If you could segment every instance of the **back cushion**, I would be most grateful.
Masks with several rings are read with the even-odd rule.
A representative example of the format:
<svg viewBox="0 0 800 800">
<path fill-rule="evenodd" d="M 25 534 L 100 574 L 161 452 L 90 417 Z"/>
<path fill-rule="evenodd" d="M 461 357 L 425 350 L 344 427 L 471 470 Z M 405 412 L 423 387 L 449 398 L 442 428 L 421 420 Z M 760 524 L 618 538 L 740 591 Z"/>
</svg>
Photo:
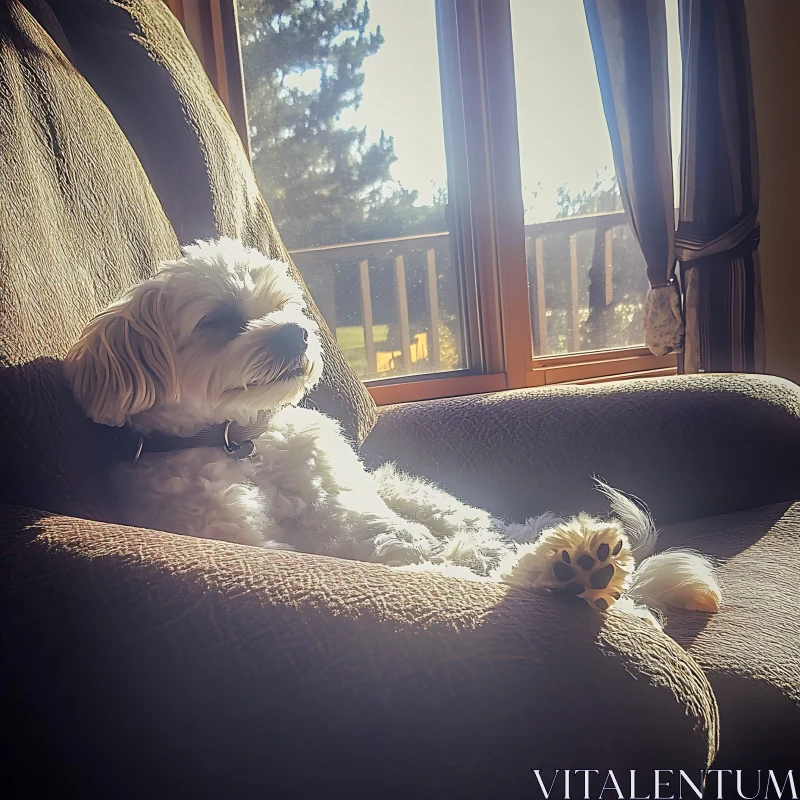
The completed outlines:
<svg viewBox="0 0 800 800">
<path fill-rule="evenodd" d="M 237 132 L 180 25 L 162 0 L 47 0 L 66 37 L 74 63 L 109 108 L 137 154 L 181 243 L 223 235 L 238 238 L 276 259 L 290 260 L 265 204 Z M 322 332 L 326 366 L 320 386 L 310 399 L 317 408 L 340 420 L 346 433 L 357 443 L 365 437 L 375 422 L 375 406 L 370 396 L 345 359 L 309 294 L 307 303 Z M 298 270 L 294 276 L 302 283 Z"/>
<path fill-rule="evenodd" d="M 73 401 L 56 362 L 75 341 L 86 321 L 127 287 L 150 274 L 160 259 L 176 257 L 179 244 L 141 165 L 109 111 L 21 3 L 9 0 L 0 16 L 0 453 L 0 499 L 86 516 L 107 517 L 104 459 L 111 453 L 104 440 L 110 432 L 88 422 Z"/>
</svg>

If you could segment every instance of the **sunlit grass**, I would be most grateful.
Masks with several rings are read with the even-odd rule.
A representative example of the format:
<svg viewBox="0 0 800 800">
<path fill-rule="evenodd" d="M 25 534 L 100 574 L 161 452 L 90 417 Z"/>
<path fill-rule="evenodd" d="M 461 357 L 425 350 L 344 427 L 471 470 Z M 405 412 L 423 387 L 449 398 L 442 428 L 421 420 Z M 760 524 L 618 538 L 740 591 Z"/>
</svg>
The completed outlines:
<svg viewBox="0 0 800 800">
<path fill-rule="evenodd" d="M 344 326 L 336 328 L 336 336 L 338 344 L 349 363 L 358 376 L 363 377 L 374 375 L 375 369 L 374 365 L 368 371 L 366 357 L 364 330 L 363 326 Z M 388 339 L 389 331 L 389 325 L 373 325 L 373 338 L 377 348 Z"/>
<path fill-rule="evenodd" d="M 337 327 L 336 332 L 337 341 L 340 347 L 344 351 L 357 350 L 357 349 L 364 350 L 365 344 L 364 330 L 363 326 L 347 326 L 343 327 Z M 384 342 L 388 339 L 389 325 L 373 325 L 373 339 L 376 345 Z"/>
</svg>

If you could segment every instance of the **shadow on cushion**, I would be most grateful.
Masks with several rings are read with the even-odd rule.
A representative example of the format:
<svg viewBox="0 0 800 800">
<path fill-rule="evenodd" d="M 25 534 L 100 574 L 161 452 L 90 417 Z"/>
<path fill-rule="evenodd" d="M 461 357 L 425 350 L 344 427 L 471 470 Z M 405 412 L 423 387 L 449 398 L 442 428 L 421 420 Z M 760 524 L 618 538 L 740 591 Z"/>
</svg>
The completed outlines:
<svg viewBox="0 0 800 800">
<path fill-rule="evenodd" d="M 780 504 L 686 523 L 663 530 L 661 541 L 663 547 L 688 546 L 714 558 L 718 563 L 718 575 L 725 599 L 720 613 L 710 616 L 673 611 L 666 631 L 691 654 L 707 675 L 719 703 L 722 735 L 718 764 L 725 768 L 796 768 L 800 727 L 800 592 L 797 567 L 800 544 L 800 504 Z"/>
</svg>

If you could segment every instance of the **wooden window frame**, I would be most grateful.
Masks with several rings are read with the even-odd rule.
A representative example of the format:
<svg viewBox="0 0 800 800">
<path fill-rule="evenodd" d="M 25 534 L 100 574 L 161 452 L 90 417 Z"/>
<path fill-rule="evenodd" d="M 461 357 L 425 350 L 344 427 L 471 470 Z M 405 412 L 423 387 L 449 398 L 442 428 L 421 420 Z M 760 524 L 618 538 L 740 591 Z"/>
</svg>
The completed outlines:
<svg viewBox="0 0 800 800">
<path fill-rule="evenodd" d="M 457 165 L 448 164 L 449 175 L 465 172 L 467 189 L 460 190 L 454 205 L 457 230 L 468 230 L 466 260 L 473 272 L 466 276 L 468 287 L 463 324 L 471 330 L 469 345 L 473 369 L 365 381 L 376 404 L 383 405 L 568 383 L 582 384 L 675 374 L 678 364 L 675 355 L 656 357 L 644 346 L 538 357 L 534 353 L 528 282 L 518 136 L 510 0 L 436 0 L 442 81 L 450 86 L 443 103 L 449 158 L 461 159 Z M 180 22 L 205 68 L 211 82 L 226 107 L 249 155 L 246 103 L 235 0 L 163 0 Z M 461 130 L 460 155 L 452 154 L 453 135 L 447 136 L 448 128 L 458 124 L 459 115 L 471 121 Z M 461 91 L 456 99 L 452 87 L 457 77 Z"/>
</svg>

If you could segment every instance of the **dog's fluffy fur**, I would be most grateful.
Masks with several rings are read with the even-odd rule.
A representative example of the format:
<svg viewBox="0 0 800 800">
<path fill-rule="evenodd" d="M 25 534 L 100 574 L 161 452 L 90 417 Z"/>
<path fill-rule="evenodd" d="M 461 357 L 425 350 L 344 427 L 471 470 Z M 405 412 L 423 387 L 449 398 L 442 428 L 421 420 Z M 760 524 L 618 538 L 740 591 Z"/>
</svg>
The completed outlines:
<svg viewBox="0 0 800 800">
<path fill-rule="evenodd" d="M 234 240 L 222 239 L 186 247 L 181 260 L 163 264 L 156 277 L 135 287 L 91 321 L 65 361 L 66 374 L 87 415 L 102 424 L 187 437 L 230 420 L 246 425 L 265 413 L 270 419 L 251 459 L 230 458 L 222 447 L 202 447 L 142 455 L 137 464 L 121 466 L 114 477 L 124 523 L 247 545 L 291 549 L 505 583 L 528 590 L 562 589 L 603 610 L 614 605 L 659 624 L 647 608 L 681 607 L 713 612 L 722 598 L 708 560 L 687 550 L 653 555 L 658 535 L 649 514 L 620 493 L 601 484 L 617 517 L 605 522 L 583 515 L 566 521 L 546 515 L 522 524 L 507 524 L 463 503 L 427 481 L 400 472 L 390 465 L 369 474 L 333 419 L 296 405 L 320 378 L 323 365 L 317 326 L 305 313 L 303 295 L 285 263 L 272 260 Z"/>
</svg>

